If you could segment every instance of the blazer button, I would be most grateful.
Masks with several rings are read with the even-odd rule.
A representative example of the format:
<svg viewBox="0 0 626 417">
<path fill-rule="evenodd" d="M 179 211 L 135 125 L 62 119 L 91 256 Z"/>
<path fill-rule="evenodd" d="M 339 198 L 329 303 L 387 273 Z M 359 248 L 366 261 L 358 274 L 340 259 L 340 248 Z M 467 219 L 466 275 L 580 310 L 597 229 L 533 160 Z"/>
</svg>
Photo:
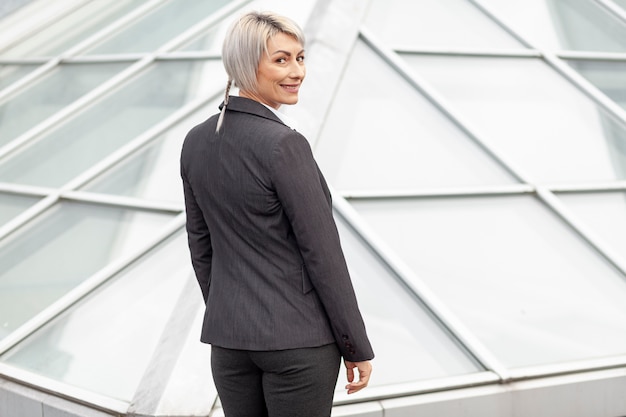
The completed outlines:
<svg viewBox="0 0 626 417">
<path fill-rule="evenodd" d="M 349 349 L 349 353 L 351 354 L 355 354 L 356 353 L 354 349 Z"/>
<path fill-rule="evenodd" d="M 354 346 L 349 342 L 345 342 L 345 346 L 348 348 L 352 348 Z"/>
<path fill-rule="evenodd" d="M 347 340 L 350 338 L 348 336 L 344 334 L 343 336 L 342 334 L 342 338 L 343 340 Z"/>
</svg>

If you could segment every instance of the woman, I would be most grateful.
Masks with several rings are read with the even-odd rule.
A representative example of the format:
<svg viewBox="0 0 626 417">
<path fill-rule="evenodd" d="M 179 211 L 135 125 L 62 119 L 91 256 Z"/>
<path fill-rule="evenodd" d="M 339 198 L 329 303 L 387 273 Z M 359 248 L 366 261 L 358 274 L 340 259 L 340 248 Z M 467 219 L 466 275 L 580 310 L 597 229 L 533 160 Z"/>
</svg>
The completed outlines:
<svg viewBox="0 0 626 417">
<path fill-rule="evenodd" d="M 226 417 L 282 416 L 317 417 L 330 415 L 341 356 L 347 369 L 348 393 L 355 393 L 368 385 L 373 354 L 357 304 L 332 215 L 331 198 L 327 185 L 314 160 L 307 139 L 286 125 L 287 119 L 277 111 L 281 105 L 297 103 L 299 89 L 305 76 L 304 39 L 301 29 L 289 19 L 270 13 L 253 12 L 243 16 L 232 25 L 223 44 L 223 61 L 229 79 L 221 112 L 191 130 L 185 140 L 180 158 L 187 216 L 187 230 L 192 262 L 206 305 L 201 341 L 212 345 L 212 373 Z M 240 88 L 239 96 L 228 96 L 232 82 Z M 360 380 L 354 381 L 355 367 Z"/>
</svg>

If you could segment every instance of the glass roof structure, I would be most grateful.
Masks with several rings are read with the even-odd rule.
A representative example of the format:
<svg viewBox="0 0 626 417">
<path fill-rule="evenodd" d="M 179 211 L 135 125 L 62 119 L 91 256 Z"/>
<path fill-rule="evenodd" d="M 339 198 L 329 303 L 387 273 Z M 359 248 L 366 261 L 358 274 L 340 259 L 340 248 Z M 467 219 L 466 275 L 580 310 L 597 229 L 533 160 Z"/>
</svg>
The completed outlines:
<svg viewBox="0 0 626 417">
<path fill-rule="evenodd" d="M 626 416 L 626 1 L 622 0 L 189 0 L 13 0 L 0 3 L 0 417 L 224 416 L 210 373 L 210 347 L 199 342 L 203 305 L 191 267 L 184 229 L 185 216 L 178 162 L 186 131 L 216 112 L 227 80 L 219 57 L 225 27 L 246 10 L 274 10 L 298 21 L 307 33 L 307 79 L 297 106 L 282 109 L 298 120 L 333 191 L 335 216 L 362 312 L 377 356 L 370 388 L 347 397 L 340 374 L 333 415 L 344 416 L 618 417 Z"/>
</svg>

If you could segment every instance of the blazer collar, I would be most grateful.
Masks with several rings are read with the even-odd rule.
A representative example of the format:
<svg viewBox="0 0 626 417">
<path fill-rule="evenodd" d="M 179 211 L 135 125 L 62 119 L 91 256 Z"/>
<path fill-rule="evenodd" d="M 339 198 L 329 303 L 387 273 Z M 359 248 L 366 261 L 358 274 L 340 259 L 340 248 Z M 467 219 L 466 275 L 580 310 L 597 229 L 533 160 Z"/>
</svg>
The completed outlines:
<svg viewBox="0 0 626 417">
<path fill-rule="evenodd" d="M 229 101 L 226 107 L 228 111 L 234 111 L 251 114 L 275 121 L 284 125 L 284 123 L 270 110 L 260 103 L 254 100 L 243 97 L 235 96 L 229 96 Z M 224 103 L 219 105 L 220 111 L 223 107 Z"/>
</svg>

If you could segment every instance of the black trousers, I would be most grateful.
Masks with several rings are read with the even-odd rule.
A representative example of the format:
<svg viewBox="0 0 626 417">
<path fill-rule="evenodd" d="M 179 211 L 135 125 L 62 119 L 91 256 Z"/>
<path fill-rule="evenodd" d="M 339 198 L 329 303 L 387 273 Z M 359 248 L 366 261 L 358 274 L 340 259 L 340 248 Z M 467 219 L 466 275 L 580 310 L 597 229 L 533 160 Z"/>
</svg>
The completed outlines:
<svg viewBox="0 0 626 417">
<path fill-rule="evenodd" d="M 272 351 L 257 351 L 235 350 L 212 346 L 211 361 L 213 377 L 222 405 L 226 417 L 329 417 L 331 412 L 334 390 L 336 386 L 340 364 L 340 354 L 335 344 L 330 344 L 321 347 Z"/>
</svg>

